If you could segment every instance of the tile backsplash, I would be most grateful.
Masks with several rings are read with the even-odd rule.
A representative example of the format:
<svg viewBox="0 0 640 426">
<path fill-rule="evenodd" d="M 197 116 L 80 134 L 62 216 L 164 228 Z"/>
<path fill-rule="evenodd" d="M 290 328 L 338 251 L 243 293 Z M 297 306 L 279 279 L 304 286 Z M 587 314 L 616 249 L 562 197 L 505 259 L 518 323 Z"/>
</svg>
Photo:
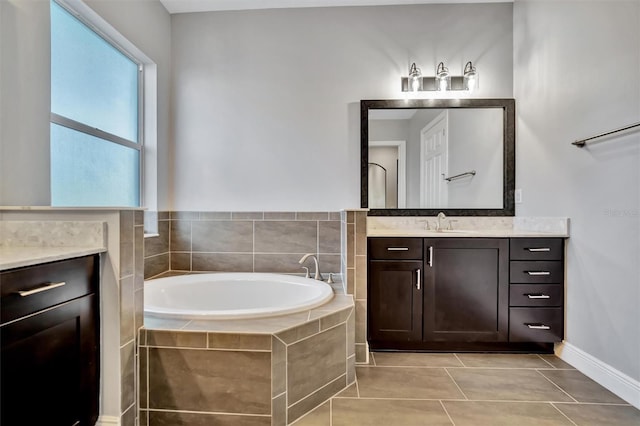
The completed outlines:
<svg viewBox="0 0 640 426">
<path fill-rule="evenodd" d="M 341 255 L 340 212 L 209 212 L 173 211 L 158 213 L 158 236 L 145 238 L 145 279 L 170 270 L 199 272 L 204 271 L 302 273 L 303 269 L 298 260 L 306 253 L 317 253 L 322 273 L 339 273 L 341 269 Z M 313 271 L 314 267 L 312 259 L 306 265 Z"/>
</svg>

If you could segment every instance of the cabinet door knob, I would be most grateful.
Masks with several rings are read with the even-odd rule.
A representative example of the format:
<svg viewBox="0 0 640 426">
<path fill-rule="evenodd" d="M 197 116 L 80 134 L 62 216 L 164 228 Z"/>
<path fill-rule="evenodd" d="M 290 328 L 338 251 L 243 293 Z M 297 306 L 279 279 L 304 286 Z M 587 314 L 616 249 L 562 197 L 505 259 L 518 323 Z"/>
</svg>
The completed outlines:
<svg viewBox="0 0 640 426">
<path fill-rule="evenodd" d="M 51 283 L 44 286 L 29 290 L 18 291 L 17 293 L 22 297 L 30 296 L 31 295 L 50 290 L 66 285 L 66 282 L 60 282 L 56 283 Z"/>
<path fill-rule="evenodd" d="M 531 276 L 546 276 L 551 275 L 551 272 L 547 271 L 526 271 L 527 274 Z"/>
<path fill-rule="evenodd" d="M 421 270 L 419 269 L 417 269 L 417 279 L 416 286 L 417 290 L 420 290 L 421 288 Z"/>
</svg>

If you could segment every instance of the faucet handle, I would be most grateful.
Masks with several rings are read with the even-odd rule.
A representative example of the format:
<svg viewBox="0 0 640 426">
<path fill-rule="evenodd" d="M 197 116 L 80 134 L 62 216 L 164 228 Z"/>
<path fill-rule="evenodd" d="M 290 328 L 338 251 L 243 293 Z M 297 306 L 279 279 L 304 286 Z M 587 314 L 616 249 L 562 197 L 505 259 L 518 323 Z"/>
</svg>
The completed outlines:
<svg viewBox="0 0 640 426">
<path fill-rule="evenodd" d="M 334 282 L 333 277 L 333 273 L 329 273 L 329 277 L 327 281 L 328 284 L 333 284 Z"/>
<path fill-rule="evenodd" d="M 310 272 L 308 267 L 303 266 L 302 268 L 306 271 L 305 278 L 310 278 Z"/>
</svg>

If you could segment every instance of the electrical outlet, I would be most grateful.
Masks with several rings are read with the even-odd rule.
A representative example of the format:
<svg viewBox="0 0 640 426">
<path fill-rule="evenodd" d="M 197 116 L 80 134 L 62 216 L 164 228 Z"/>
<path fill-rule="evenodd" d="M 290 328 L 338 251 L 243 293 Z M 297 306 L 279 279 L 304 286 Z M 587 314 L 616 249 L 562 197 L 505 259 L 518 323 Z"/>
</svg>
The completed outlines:
<svg viewBox="0 0 640 426">
<path fill-rule="evenodd" d="M 521 204 L 522 202 L 522 189 L 517 189 L 516 188 L 514 196 L 516 205 L 517 204 Z"/>
</svg>

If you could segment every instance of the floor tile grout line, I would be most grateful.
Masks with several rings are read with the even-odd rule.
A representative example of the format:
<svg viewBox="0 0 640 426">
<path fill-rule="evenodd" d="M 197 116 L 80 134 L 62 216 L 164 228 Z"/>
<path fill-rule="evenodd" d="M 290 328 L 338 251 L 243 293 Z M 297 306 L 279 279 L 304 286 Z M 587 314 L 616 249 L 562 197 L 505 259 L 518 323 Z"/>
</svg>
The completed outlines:
<svg viewBox="0 0 640 426">
<path fill-rule="evenodd" d="M 445 413 L 449 419 L 452 425 L 455 426 L 455 423 L 448 412 L 448 411 L 445 406 L 442 400 L 439 400 L 440 404 L 445 412 Z"/>
<path fill-rule="evenodd" d="M 563 412 L 557 407 L 556 407 L 555 403 L 551 402 L 550 405 L 556 409 L 559 413 L 570 421 L 572 425 L 577 426 L 577 424 Z"/>
<path fill-rule="evenodd" d="M 444 369 L 447 374 L 451 379 L 457 388 L 467 401 L 469 399 L 466 395 L 462 390 L 456 381 L 450 373 L 447 368 L 444 368 Z"/>
<path fill-rule="evenodd" d="M 329 399 L 329 426 L 332 426 L 333 422 L 333 399 L 334 399 L 333 397 Z"/>
<path fill-rule="evenodd" d="M 459 361 L 462 366 L 462 367 L 466 367 L 466 366 L 462 360 L 460 358 L 457 353 L 453 353 L 454 357 Z"/>
<path fill-rule="evenodd" d="M 360 395 L 359 385 L 358 383 L 357 376 L 357 372 L 356 374 L 356 378 L 355 382 L 356 388 L 357 398 L 361 398 Z"/>
<path fill-rule="evenodd" d="M 586 403 L 579 403 L 568 401 L 531 400 L 505 399 L 477 399 L 447 398 L 418 398 L 396 397 L 357 397 L 340 397 L 336 399 L 353 400 L 359 399 L 366 400 L 405 401 L 436 401 L 459 402 L 481 402 L 504 403 L 540 404 L 566 404 L 586 406 L 587 405 L 603 405 L 623 407 L 632 407 L 631 405 L 619 404 Z"/>
<path fill-rule="evenodd" d="M 574 371 L 574 369 L 563 369 L 540 367 L 495 367 L 487 366 L 467 367 L 444 365 L 435 365 L 431 366 L 417 365 L 385 365 L 357 364 L 357 367 L 363 367 L 368 368 L 372 367 L 385 368 L 414 368 L 423 369 L 446 368 L 454 369 L 477 370 L 481 369 L 486 370 L 532 370 L 534 371 L 545 370 L 558 371 L 556 370 L 565 371 Z"/>
<path fill-rule="evenodd" d="M 554 369 L 556 369 L 556 367 L 546 360 L 539 354 L 537 354 L 538 358 L 539 358 L 543 361 L 549 365 Z"/>
<path fill-rule="evenodd" d="M 536 370 L 539 375 L 543 377 L 548 381 L 555 386 L 564 393 L 571 398 L 574 402 L 579 403 L 576 399 L 561 387 L 539 371 L 537 370 Z"/>
</svg>

